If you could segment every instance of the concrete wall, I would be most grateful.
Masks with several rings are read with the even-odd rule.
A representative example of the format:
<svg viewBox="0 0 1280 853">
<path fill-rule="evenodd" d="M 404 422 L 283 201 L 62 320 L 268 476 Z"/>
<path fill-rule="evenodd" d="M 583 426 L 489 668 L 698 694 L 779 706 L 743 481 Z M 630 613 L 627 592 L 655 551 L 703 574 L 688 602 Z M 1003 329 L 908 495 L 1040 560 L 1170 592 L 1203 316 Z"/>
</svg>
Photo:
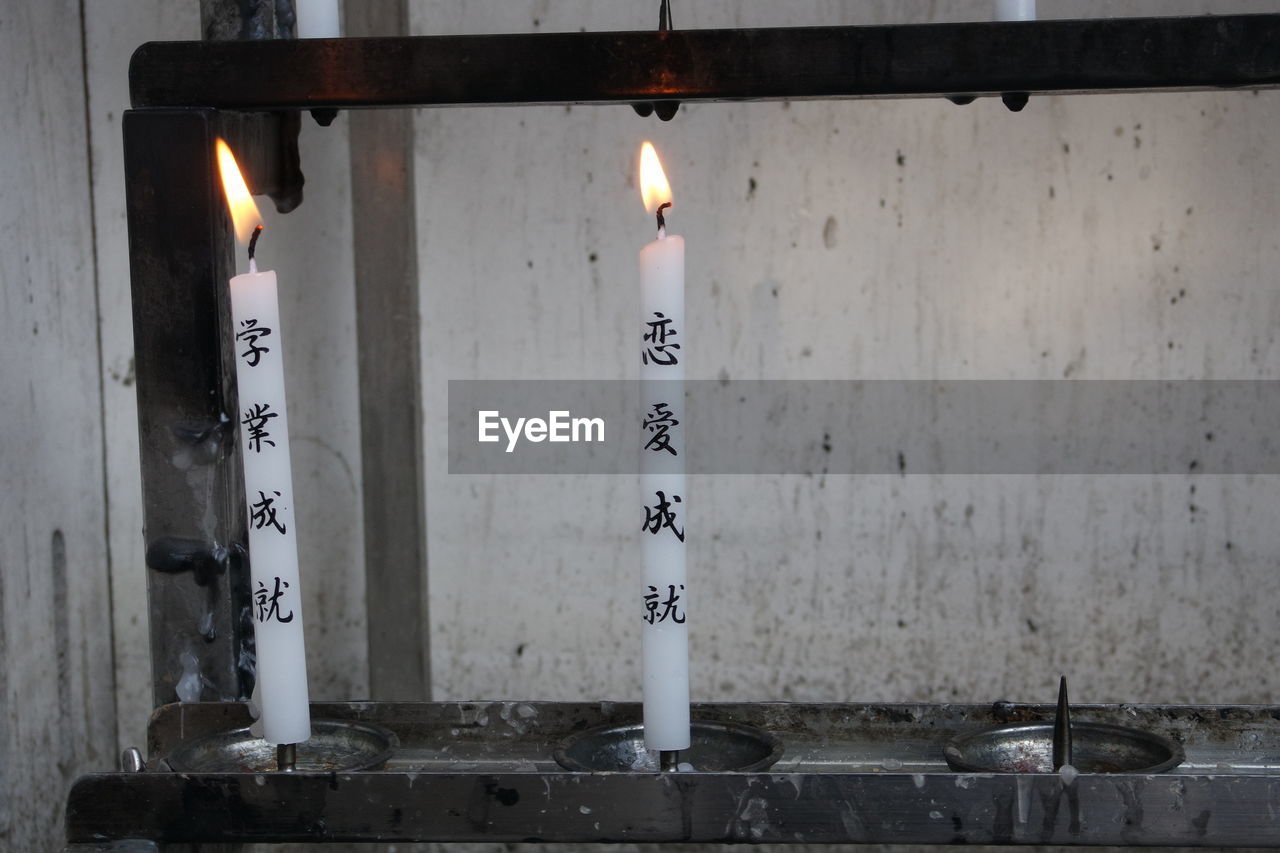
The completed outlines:
<svg viewBox="0 0 1280 853">
<path fill-rule="evenodd" d="M 659 144 L 681 203 L 672 225 L 688 238 L 691 378 L 1277 378 L 1279 211 L 1274 151 L 1280 101 L 1273 92 L 1037 99 L 1015 116 L 996 103 L 894 102 L 690 106 L 668 125 L 619 107 L 419 111 L 416 123 L 433 698 L 637 699 L 639 630 L 626 616 L 638 569 L 639 511 L 627 479 L 449 477 L 444 460 L 446 380 L 465 378 L 633 378 L 629 338 L 636 310 L 635 253 L 650 234 L 633 185 L 634 150 L 645 137 Z M 1274 630 L 1280 595 L 1276 478 L 1239 476 L 937 477 L 697 477 L 689 572 L 701 606 L 692 634 L 695 699 L 1048 701 L 1059 673 L 1069 675 L 1077 701 L 1278 702 Z M 111 767 L 118 747 L 140 743 L 150 701 L 119 131 L 128 54 L 142 40 L 198 36 L 196 4 L 120 0 L 114 3 L 11 4 L 0 17 L 7 78 L 2 153 L 3 411 L 0 670 L 0 848 L 53 849 L 61 831 L 51 808 L 75 774 Z M 287 282 L 288 364 L 314 698 L 350 699 L 368 693 L 345 119 L 325 132 L 307 122 L 302 143 L 308 200 L 293 216 L 275 219 L 263 255 Z M 652 27 L 657 4 L 571 0 L 423 0 L 412 7 L 415 33 L 534 31 Z M 674 4 L 677 26 L 758 26 L 988 18 L 987 2 L 703 2 Z M 1280 10 L 1276 1 L 1124 3 L 1127 14 Z M 1046 17 L 1107 14 L 1119 3 L 1040 0 Z M 9 205 L 19 196 L 37 200 L 21 215 Z"/>
<path fill-rule="evenodd" d="M 51 848 L 60 835 L 58 803 L 73 777 L 88 767 L 113 762 L 115 723 L 105 527 L 102 396 L 99 388 L 95 256 L 83 92 L 84 68 L 75 2 L 9 5 L 0 16 L 0 48 L 6 79 L 0 98 L 7 120 L 0 132 L 4 166 L 0 173 L 0 269 L 1 411 L 0 497 L 0 677 L 0 849 Z"/>
</svg>

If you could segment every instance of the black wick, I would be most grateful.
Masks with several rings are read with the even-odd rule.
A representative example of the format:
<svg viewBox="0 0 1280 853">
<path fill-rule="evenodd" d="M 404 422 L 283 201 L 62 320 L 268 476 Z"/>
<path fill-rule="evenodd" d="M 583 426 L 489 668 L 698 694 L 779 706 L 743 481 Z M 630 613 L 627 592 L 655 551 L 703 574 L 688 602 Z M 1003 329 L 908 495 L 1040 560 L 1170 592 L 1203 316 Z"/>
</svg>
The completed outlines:
<svg viewBox="0 0 1280 853">
<path fill-rule="evenodd" d="M 672 202 L 665 202 L 660 205 L 656 212 L 657 226 L 659 230 L 665 230 L 665 219 L 663 215 L 663 210 L 672 207 Z"/>
<path fill-rule="evenodd" d="M 250 261 L 254 260 L 256 244 L 260 235 L 263 230 L 263 226 L 259 223 L 255 228 L 248 245 L 248 258 Z"/>
<path fill-rule="evenodd" d="M 672 20 L 669 0 L 661 0 L 659 23 L 658 29 L 661 31 L 668 31 L 672 29 Z"/>
</svg>

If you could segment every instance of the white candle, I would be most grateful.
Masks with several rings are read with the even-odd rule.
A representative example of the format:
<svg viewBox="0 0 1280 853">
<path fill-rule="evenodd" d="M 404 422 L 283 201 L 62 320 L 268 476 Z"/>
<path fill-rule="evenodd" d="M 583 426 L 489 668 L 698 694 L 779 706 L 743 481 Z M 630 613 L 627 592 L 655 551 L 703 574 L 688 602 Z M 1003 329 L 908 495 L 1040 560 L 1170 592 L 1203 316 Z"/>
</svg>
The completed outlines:
<svg viewBox="0 0 1280 853">
<path fill-rule="evenodd" d="M 252 247 L 261 228 L 259 215 L 227 145 L 218 140 L 219 163 L 238 236 L 242 242 L 251 230 L 249 273 L 232 277 L 230 284 L 239 403 L 237 413 L 249 524 L 249 558 L 251 581 L 251 605 L 256 641 L 258 697 L 262 715 L 263 739 L 274 744 L 293 744 L 308 740 L 311 735 L 302 612 L 283 362 L 283 348 L 275 271 L 257 271 Z"/>
<path fill-rule="evenodd" d="M 1015 21 L 1036 20 L 1036 0 L 997 0 L 997 20 L 1004 21 Z"/>
<path fill-rule="evenodd" d="M 295 0 L 297 37 L 301 39 L 318 38 L 336 38 L 340 36 L 340 13 L 339 0 Z"/>
<path fill-rule="evenodd" d="M 688 749 L 690 743 L 688 640 L 688 603 L 685 547 L 687 506 L 683 429 L 684 423 L 683 383 L 686 336 L 684 301 L 684 239 L 667 233 L 660 223 L 657 238 L 642 249 L 639 256 L 641 287 L 641 396 L 643 435 L 641 478 L 644 519 L 642 531 L 643 580 L 641 594 L 644 734 L 647 749 L 669 751 Z M 641 154 L 641 182 L 646 210 L 662 219 L 661 210 L 670 206 L 671 192 L 653 147 L 646 141 Z"/>
</svg>

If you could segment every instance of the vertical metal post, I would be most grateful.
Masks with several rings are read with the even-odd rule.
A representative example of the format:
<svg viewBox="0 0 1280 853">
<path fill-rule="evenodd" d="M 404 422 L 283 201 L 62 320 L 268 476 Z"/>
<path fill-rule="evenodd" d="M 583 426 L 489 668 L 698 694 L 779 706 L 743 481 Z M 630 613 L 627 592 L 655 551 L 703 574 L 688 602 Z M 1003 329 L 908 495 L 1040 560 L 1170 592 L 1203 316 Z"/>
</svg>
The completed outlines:
<svg viewBox="0 0 1280 853">
<path fill-rule="evenodd" d="M 245 697 L 252 685 L 252 631 L 248 619 L 248 582 L 243 559 L 247 532 L 239 460 L 235 453 L 234 367 L 227 287 L 234 270 L 234 248 L 214 158 L 214 141 L 218 134 L 218 114 L 210 110 L 149 110 L 126 112 L 123 123 L 138 402 L 154 699 L 157 705 L 183 698 L 228 701 Z"/>
<path fill-rule="evenodd" d="M 254 192 L 280 195 L 281 188 L 295 184 L 282 155 L 289 117 L 198 109 L 126 111 L 123 123 L 129 239 L 154 700 L 157 705 L 183 699 L 234 701 L 250 695 L 255 669 L 246 547 L 247 527 L 237 436 L 233 339 L 228 288 L 235 269 L 234 243 L 213 151 L 219 135 L 229 141 Z"/>
<path fill-rule="evenodd" d="M 413 113 L 407 110 L 366 110 L 350 112 L 350 131 L 361 436 L 370 685 L 370 698 L 388 700 L 430 699 L 427 611 L 426 519 L 421 446 L 420 333 L 413 166 Z M 407 12 L 404 0 L 376 4 L 346 3 L 345 34 L 350 37 L 407 35 Z"/>
</svg>

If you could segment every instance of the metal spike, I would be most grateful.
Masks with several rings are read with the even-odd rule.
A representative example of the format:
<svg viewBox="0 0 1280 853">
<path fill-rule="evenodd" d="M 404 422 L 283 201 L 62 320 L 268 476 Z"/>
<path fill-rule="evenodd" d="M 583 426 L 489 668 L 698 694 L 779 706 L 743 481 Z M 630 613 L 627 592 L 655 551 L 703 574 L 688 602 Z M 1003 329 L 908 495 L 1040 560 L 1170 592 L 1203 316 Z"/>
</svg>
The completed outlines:
<svg viewBox="0 0 1280 853">
<path fill-rule="evenodd" d="M 1067 683 L 1066 676 L 1061 676 L 1056 715 L 1054 723 L 1052 750 L 1052 766 L 1054 771 L 1072 763 L 1072 738 Z"/>
</svg>

